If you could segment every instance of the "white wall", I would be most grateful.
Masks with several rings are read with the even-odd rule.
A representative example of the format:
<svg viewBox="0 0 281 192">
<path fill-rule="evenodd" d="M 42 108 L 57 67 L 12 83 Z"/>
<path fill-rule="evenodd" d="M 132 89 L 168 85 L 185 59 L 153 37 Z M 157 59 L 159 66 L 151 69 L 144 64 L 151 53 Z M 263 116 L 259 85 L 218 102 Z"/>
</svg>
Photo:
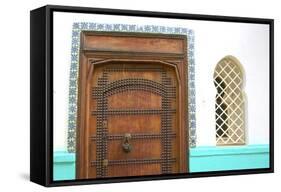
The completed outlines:
<svg viewBox="0 0 281 192">
<path fill-rule="evenodd" d="M 55 149 L 66 149 L 66 144 L 67 124 L 68 84 L 70 60 L 71 37 L 72 23 L 77 22 L 115 23 L 136 24 L 144 25 L 148 24 L 190 28 L 195 31 L 195 52 L 196 72 L 197 130 L 198 146 L 211 145 L 215 145 L 215 97 L 216 91 L 213 82 L 213 73 L 215 66 L 221 58 L 227 55 L 232 55 L 239 59 L 246 72 L 245 90 L 248 102 L 247 106 L 248 112 L 247 124 L 248 136 L 247 144 L 263 144 L 268 143 L 269 131 L 269 123 L 268 112 L 269 106 L 268 101 L 269 83 L 268 79 L 269 69 L 269 30 L 268 25 L 219 22 L 215 22 L 184 20 L 127 17 L 123 16 L 116 17 L 100 15 L 64 13 L 56 13 L 54 16 L 54 143 Z"/>
<path fill-rule="evenodd" d="M 248 144 L 264 144 L 269 142 L 269 105 L 268 101 L 269 85 L 269 32 L 268 26 L 264 25 L 230 23 L 214 22 L 204 22 L 204 24 L 197 22 L 197 25 L 194 25 L 195 35 L 195 45 L 196 49 L 195 54 L 196 64 L 197 118 L 197 131 L 198 145 L 215 145 L 215 99 L 216 90 L 213 83 L 214 68 L 221 58 L 227 55 L 233 55 L 240 61 L 244 68 L 245 73 L 244 90 L 247 98 L 246 107 L 247 110 L 246 127 L 248 133 L 246 138 Z"/>
</svg>

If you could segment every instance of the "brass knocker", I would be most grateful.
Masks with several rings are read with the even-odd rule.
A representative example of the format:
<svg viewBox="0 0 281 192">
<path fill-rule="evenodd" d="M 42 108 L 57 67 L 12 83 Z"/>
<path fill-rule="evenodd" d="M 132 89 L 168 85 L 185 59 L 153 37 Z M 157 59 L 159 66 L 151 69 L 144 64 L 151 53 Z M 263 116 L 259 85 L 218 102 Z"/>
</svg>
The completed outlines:
<svg viewBox="0 0 281 192">
<path fill-rule="evenodd" d="M 131 138 L 131 134 L 130 133 L 126 133 L 124 136 L 123 142 L 122 145 L 123 151 L 127 153 L 131 152 L 132 148 L 131 143 L 130 145 L 129 141 Z"/>
</svg>

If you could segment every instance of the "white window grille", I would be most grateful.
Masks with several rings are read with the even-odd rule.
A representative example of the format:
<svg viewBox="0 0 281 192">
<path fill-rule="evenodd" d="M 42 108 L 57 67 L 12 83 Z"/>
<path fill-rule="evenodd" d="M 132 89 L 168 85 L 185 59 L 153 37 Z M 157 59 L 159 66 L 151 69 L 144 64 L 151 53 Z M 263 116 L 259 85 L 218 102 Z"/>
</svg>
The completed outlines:
<svg viewBox="0 0 281 192">
<path fill-rule="evenodd" d="M 217 145 L 240 145 L 245 144 L 245 123 L 244 94 L 242 89 L 243 87 L 243 71 L 242 67 L 240 63 L 237 59 L 232 56 L 227 56 L 220 60 L 215 69 L 214 76 L 214 83 L 217 90 L 216 99 L 216 103 L 215 107 L 216 113 L 215 117 L 216 119 L 216 141 Z"/>
</svg>

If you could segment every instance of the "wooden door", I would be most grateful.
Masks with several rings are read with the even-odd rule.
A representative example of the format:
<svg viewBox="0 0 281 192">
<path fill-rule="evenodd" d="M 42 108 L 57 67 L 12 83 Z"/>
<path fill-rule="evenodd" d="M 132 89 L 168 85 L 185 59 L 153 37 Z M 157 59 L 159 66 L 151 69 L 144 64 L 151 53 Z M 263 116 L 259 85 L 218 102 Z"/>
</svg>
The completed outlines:
<svg viewBox="0 0 281 192">
<path fill-rule="evenodd" d="M 82 34 L 81 40 L 82 44 L 80 65 L 78 130 L 77 155 L 77 178 L 92 178 L 167 174 L 187 172 L 187 121 L 186 67 L 186 58 L 183 47 L 181 58 L 173 54 L 173 50 L 166 53 L 155 54 L 155 44 L 147 43 L 145 52 L 135 45 L 131 46 L 128 40 L 134 38 L 135 42 L 144 45 L 146 41 L 153 41 L 155 37 L 160 46 L 174 38 L 156 35 L 149 36 L 141 34 L 135 35 L 120 33 L 112 33 L 104 34 L 87 32 Z M 177 36 L 178 44 L 185 44 L 185 38 Z"/>
</svg>

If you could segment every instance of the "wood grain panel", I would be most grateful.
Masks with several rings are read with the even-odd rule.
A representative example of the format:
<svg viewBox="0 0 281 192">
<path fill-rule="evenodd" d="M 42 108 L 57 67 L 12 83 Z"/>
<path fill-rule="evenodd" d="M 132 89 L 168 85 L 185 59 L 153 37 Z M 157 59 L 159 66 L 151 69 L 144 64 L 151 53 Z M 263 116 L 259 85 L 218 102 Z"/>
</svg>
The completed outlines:
<svg viewBox="0 0 281 192">
<path fill-rule="evenodd" d="M 161 76 L 159 72 L 148 71 L 144 72 L 138 71 L 140 72 L 128 71 L 121 71 L 117 72 L 114 72 L 110 74 L 109 79 L 108 77 L 109 82 L 114 82 L 112 81 L 120 80 L 126 78 L 141 78 L 151 80 L 158 82 L 162 81 L 161 80 Z"/>
<path fill-rule="evenodd" d="M 108 150 L 111 152 L 107 155 L 109 160 L 115 159 L 113 160 L 128 159 L 132 159 L 153 158 L 161 158 L 161 140 L 159 139 L 144 139 L 140 140 L 136 139 L 132 139 L 131 138 L 130 143 L 132 146 L 132 151 L 128 153 L 124 152 L 122 148 L 122 146 L 123 140 L 118 140 L 110 141 L 108 144 Z"/>
<path fill-rule="evenodd" d="M 112 116 L 108 117 L 108 133 L 110 134 L 114 134 L 119 133 L 117 134 L 134 133 L 160 133 L 161 127 L 161 116 L 159 115 L 127 115 L 125 116 Z"/>
<path fill-rule="evenodd" d="M 149 175 L 154 175 L 161 174 L 161 165 L 156 163 L 154 164 L 150 164 L 132 165 L 127 165 L 109 166 L 108 169 L 108 173 L 109 171 L 108 177 L 121 176 L 126 176 Z M 123 171 L 120 171 L 121 170 Z"/>
<path fill-rule="evenodd" d="M 109 97 L 108 98 L 108 109 L 117 109 L 121 108 L 128 109 L 161 109 L 161 107 L 162 97 L 153 93 L 144 91 L 138 91 L 130 90 L 132 91 L 128 91 L 115 94 Z"/>
<path fill-rule="evenodd" d="M 136 52 L 169 53 L 183 53 L 183 47 L 184 45 L 181 39 L 171 38 L 172 39 L 166 38 L 161 38 L 157 37 L 151 38 L 120 36 L 95 35 L 87 35 L 84 37 L 83 46 L 84 44 L 84 49 L 103 50 L 112 51 L 132 51 Z"/>
<path fill-rule="evenodd" d="M 94 141 L 90 141 L 89 154 L 89 159 L 92 161 L 96 160 L 96 142 Z"/>
<path fill-rule="evenodd" d="M 86 169 L 90 169 L 89 170 L 87 178 L 96 178 L 97 177 L 96 172 L 96 166 L 90 166 Z"/>
<path fill-rule="evenodd" d="M 89 122 L 88 129 L 89 127 L 88 134 L 90 136 L 95 135 L 96 134 L 97 120 L 96 116 L 90 116 L 89 118 Z"/>
</svg>

